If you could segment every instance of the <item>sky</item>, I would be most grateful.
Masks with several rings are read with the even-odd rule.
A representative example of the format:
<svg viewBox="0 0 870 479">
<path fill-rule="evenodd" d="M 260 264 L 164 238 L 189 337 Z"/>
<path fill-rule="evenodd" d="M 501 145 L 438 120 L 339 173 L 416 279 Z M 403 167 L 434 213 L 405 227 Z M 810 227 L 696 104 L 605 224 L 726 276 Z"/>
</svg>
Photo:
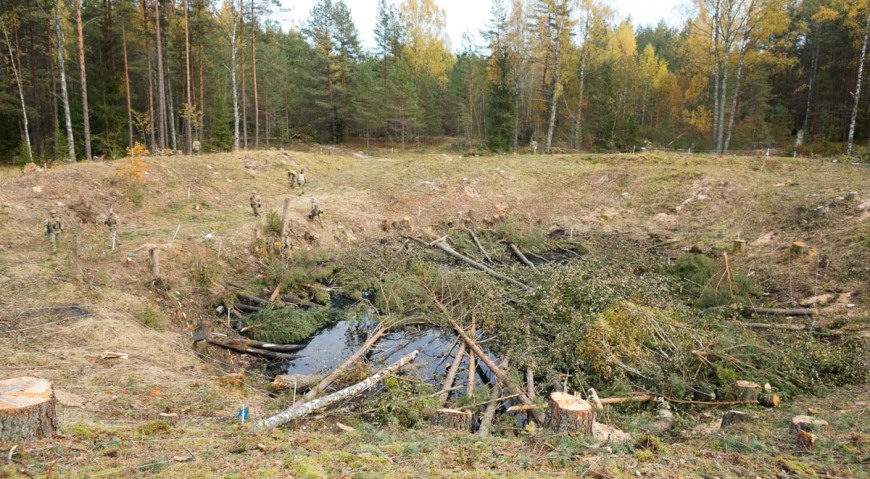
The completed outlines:
<svg viewBox="0 0 870 479">
<path fill-rule="evenodd" d="M 463 33 L 470 33 L 478 44 L 483 44 L 478 31 L 488 22 L 491 4 L 491 0 L 435 0 L 446 12 L 447 30 L 453 50 L 461 50 Z M 614 8 L 621 19 L 630 16 L 634 25 L 656 24 L 662 19 L 671 26 L 680 26 L 682 19 L 681 8 L 688 0 L 604 0 Z M 345 0 L 351 11 L 364 46 L 371 49 L 374 45 L 373 32 L 376 21 L 378 0 Z M 305 21 L 312 6 L 314 0 L 281 0 L 281 7 L 276 8 L 271 17 L 275 21 L 286 27 L 301 25 Z M 394 0 L 399 5 L 402 0 Z"/>
</svg>

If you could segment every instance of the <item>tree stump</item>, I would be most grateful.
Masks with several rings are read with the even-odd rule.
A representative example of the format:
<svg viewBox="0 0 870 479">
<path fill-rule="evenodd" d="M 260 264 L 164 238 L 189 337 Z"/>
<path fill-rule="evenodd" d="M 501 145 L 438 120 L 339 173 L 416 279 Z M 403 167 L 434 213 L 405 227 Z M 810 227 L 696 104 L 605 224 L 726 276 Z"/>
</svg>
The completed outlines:
<svg viewBox="0 0 870 479">
<path fill-rule="evenodd" d="M 802 241 L 794 241 L 791 246 L 791 253 L 797 255 L 805 255 L 809 254 L 810 246 L 806 243 Z"/>
<path fill-rule="evenodd" d="M 471 432 L 471 425 L 472 413 L 469 411 L 462 411 L 453 409 L 443 408 L 436 411 L 431 420 L 431 425 L 447 429 L 452 429 L 464 432 Z"/>
<path fill-rule="evenodd" d="M 0 441 L 13 441 L 51 437 L 58 431 L 58 419 L 56 415 L 56 400 L 52 386 L 48 380 L 31 377 L 20 377 L 0 381 Z"/>
<path fill-rule="evenodd" d="M 553 392 L 550 397 L 547 413 L 546 423 L 549 429 L 555 432 L 571 431 L 581 433 L 586 436 L 591 436 L 595 415 L 592 405 L 588 402 L 577 396 L 561 392 Z"/>
<path fill-rule="evenodd" d="M 733 401 L 741 401 L 750 402 L 757 401 L 762 388 L 759 384 L 749 381 L 739 380 L 731 387 L 726 400 Z"/>
<path fill-rule="evenodd" d="M 744 422 L 748 422 L 752 419 L 749 414 L 745 412 L 733 410 L 730 410 L 723 414 L 721 426 L 724 427 L 728 426 L 732 424 Z"/>
<path fill-rule="evenodd" d="M 804 415 L 800 415 L 792 418 L 790 426 L 790 432 L 799 432 L 803 431 L 812 433 L 815 432 L 826 434 L 830 432 L 830 426 L 827 421 Z"/>
<path fill-rule="evenodd" d="M 747 243 L 746 240 L 738 239 L 733 242 L 732 253 L 736 255 L 737 254 L 745 252 Z"/>
<path fill-rule="evenodd" d="M 776 394 L 772 393 L 766 393 L 760 395 L 758 399 L 759 405 L 769 408 L 776 408 L 780 406 L 781 401 L 780 397 Z"/>
</svg>

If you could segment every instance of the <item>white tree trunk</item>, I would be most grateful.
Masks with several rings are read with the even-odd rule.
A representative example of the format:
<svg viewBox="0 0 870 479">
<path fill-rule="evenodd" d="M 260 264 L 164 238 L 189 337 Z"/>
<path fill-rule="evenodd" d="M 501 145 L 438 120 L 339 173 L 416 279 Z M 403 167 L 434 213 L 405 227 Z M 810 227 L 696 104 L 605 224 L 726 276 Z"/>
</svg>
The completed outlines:
<svg viewBox="0 0 870 479">
<path fill-rule="evenodd" d="M 552 139 L 554 132 L 557 113 L 558 99 L 560 83 L 559 73 L 560 69 L 561 32 L 561 19 L 560 19 L 555 32 L 556 36 L 555 40 L 554 59 L 553 90 L 547 135 L 545 147 L 545 153 L 551 154 Z"/>
<path fill-rule="evenodd" d="M 744 42 L 740 49 L 734 88 L 732 96 L 731 109 L 729 115 L 729 120 L 726 134 L 724 144 L 722 148 L 723 153 L 728 150 L 731 139 L 736 116 L 742 77 L 743 73 L 749 32 L 747 32 L 744 37 Z"/>
<path fill-rule="evenodd" d="M 857 117 L 859 106 L 861 89 L 863 81 L 863 73 L 868 41 L 868 36 L 870 36 L 870 12 L 869 10 L 864 31 L 864 35 L 859 63 L 858 76 L 856 85 L 856 89 L 854 93 L 854 104 L 850 124 L 847 147 L 847 155 L 852 157 L 854 142 L 854 137 Z"/>
<path fill-rule="evenodd" d="M 15 55 L 13 51 L 6 26 L 4 24 L 3 30 L 10 57 L 10 61 L 17 86 L 22 110 L 23 124 L 24 133 L 26 145 L 28 162 L 33 162 L 32 150 L 30 141 L 28 120 L 24 94 L 18 67 L 16 65 Z"/>
<path fill-rule="evenodd" d="M 231 72 L 233 95 L 234 121 L 234 144 L 233 151 L 238 151 L 239 147 L 240 135 L 239 127 L 240 123 L 240 117 L 238 93 L 237 74 L 237 59 L 236 32 L 238 24 L 234 19 L 230 36 L 231 50 Z"/>
<path fill-rule="evenodd" d="M 294 405 L 278 414 L 257 422 L 256 429 L 276 428 L 293 420 L 306 416 L 314 411 L 321 409 L 341 400 L 360 394 L 373 386 L 386 376 L 391 374 L 413 361 L 420 353 L 416 350 L 408 355 L 401 358 L 397 362 L 373 375 L 359 383 L 321 398 Z"/>
<path fill-rule="evenodd" d="M 75 147 L 69 100 L 65 70 L 64 51 L 64 35 L 60 7 L 61 0 L 55 0 L 55 27 L 57 38 L 57 57 L 61 88 L 61 97 L 64 110 L 64 115 L 68 146 L 68 159 L 75 162 Z"/>
</svg>

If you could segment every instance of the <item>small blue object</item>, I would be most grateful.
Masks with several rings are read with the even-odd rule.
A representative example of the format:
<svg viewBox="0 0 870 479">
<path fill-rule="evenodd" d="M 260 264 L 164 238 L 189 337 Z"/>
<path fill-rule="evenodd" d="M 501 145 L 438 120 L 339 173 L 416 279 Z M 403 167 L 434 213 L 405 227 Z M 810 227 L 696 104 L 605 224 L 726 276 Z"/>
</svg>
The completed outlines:
<svg viewBox="0 0 870 479">
<path fill-rule="evenodd" d="M 236 417 L 240 419 L 243 423 L 247 421 L 249 416 L 249 411 L 247 407 L 243 406 L 238 412 Z"/>
</svg>

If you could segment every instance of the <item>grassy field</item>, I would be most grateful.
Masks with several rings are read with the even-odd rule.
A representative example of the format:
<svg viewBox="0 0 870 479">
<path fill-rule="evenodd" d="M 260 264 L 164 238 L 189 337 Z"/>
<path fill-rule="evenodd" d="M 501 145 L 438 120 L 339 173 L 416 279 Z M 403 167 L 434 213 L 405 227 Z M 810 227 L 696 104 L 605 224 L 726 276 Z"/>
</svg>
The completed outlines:
<svg viewBox="0 0 870 479">
<path fill-rule="evenodd" d="M 590 453 L 585 441 L 534 430 L 513 431 L 513 436 L 487 439 L 368 424 L 342 408 L 299 423 L 297 431 L 252 432 L 233 418 L 242 404 L 258 418 L 289 400 L 271 398 L 265 386 L 270 379 L 248 359 L 218 351 L 204 352 L 190 348 L 190 332 L 200 324 L 217 321 L 213 310 L 228 280 L 254 277 L 264 268 L 251 248 L 257 229 L 266 229 L 251 213 L 247 197 L 256 189 L 269 211 L 280 212 L 289 198 L 291 235 L 299 251 L 350 251 L 400 236 L 389 224 L 407 224 L 411 234 L 434 240 L 448 224 L 482 224 L 511 215 L 546 232 L 559 229 L 594 245 L 594 255 L 607 259 L 609 245 L 602 236 L 627 238 L 666 261 L 692 248 L 706 253 L 728 251 L 736 238 L 748 240 L 748 252 L 731 259 L 734 271 L 751 277 L 762 291 L 761 304 L 787 307 L 826 292 L 839 298 L 822 310 L 825 319 L 866 329 L 870 320 L 870 169 L 820 160 L 669 154 L 463 157 L 440 153 L 361 152 L 315 147 L 299 150 L 146 159 L 143 183 L 129 176 L 129 161 L 67 165 L 25 175 L 6 169 L 0 176 L 0 360 L 5 377 L 32 375 L 48 378 L 58 387 L 63 438 L 21 445 L 19 460 L 40 477 L 578 477 L 869 477 L 870 428 L 867 384 L 818 391 L 819 395 L 794 398 L 775 411 L 750 408 L 755 420 L 712 434 L 689 434 L 719 410 L 679 409 L 677 425 L 656 451 L 629 444 L 613 446 L 613 454 Z M 833 426 L 812 451 L 801 448 L 787 432 L 788 420 L 811 406 Z M 655 412 L 633 408 L 613 410 L 607 419 L 639 437 Z M 66 227 L 59 254 L 52 255 L 41 225 L 50 209 L 57 209 Z M 112 206 L 121 217 L 118 248 L 112 251 L 101 218 Z M 308 183 L 303 190 L 290 190 L 285 171 L 305 167 Z M 155 281 L 146 259 L 151 248 L 160 249 L 164 281 Z M 306 219 L 312 197 L 326 213 L 322 230 Z M 153 421 L 166 410 L 180 414 L 184 424 L 166 429 Z M 792 241 L 805 241 L 814 250 L 811 258 L 797 259 L 789 253 Z M 82 281 L 75 280 L 70 247 L 78 236 Z M 128 352 L 129 360 L 99 360 L 102 351 Z M 340 432 L 337 421 L 357 427 L 356 434 Z M 2 471 L 13 476 L 26 466 L 16 463 Z M 240 383 L 225 376 L 247 370 Z"/>
</svg>

